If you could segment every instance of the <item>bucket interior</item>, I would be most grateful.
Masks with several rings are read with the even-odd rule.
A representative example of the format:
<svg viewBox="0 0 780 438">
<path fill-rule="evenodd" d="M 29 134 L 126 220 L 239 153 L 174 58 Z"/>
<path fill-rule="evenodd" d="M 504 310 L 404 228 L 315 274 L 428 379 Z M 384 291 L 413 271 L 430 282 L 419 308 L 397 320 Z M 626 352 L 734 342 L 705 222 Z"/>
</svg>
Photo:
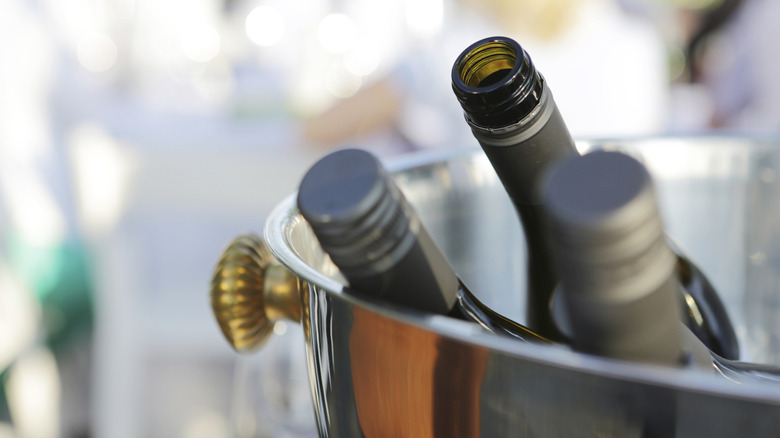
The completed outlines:
<svg viewBox="0 0 780 438">
<path fill-rule="evenodd" d="M 774 142 L 736 138 L 683 138 L 579 143 L 581 151 L 603 148 L 623 151 L 641 159 L 653 176 L 667 233 L 710 279 L 721 297 L 734 324 L 741 346 L 743 360 L 780 366 L 780 178 L 774 177 L 780 166 L 780 147 Z M 497 312 L 520 323 L 525 323 L 525 244 L 520 222 L 497 176 L 481 151 L 470 149 L 408 157 L 389 163 L 397 183 L 417 211 L 425 225 L 466 284 L 480 300 Z M 284 207 L 284 247 L 281 255 L 282 262 L 308 280 L 337 293 L 345 282 L 318 244 L 307 224 L 297 213 L 290 198 Z M 278 234 L 279 230 L 267 228 L 265 234 Z"/>
</svg>

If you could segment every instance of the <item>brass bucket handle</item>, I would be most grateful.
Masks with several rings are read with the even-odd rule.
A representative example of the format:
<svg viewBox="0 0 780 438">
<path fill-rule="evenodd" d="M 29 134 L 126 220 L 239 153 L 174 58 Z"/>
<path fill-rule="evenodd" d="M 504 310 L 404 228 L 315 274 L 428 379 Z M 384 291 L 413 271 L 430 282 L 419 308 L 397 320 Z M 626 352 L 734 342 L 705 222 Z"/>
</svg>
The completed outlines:
<svg viewBox="0 0 780 438">
<path fill-rule="evenodd" d="M 301 280 L 278 262 L 270 252 L 262 238 L 254 234 L 243 234 L 233 239 L 223 252 L 215 268 L 210 287 L 210 298 L 212 310 L 222 332 L 232 347 L 239 353 L 248 353 L 261 347 L 269 338 L 277 321 L 285 319 L 300 323 L 302 314 Z"/>
</svg>

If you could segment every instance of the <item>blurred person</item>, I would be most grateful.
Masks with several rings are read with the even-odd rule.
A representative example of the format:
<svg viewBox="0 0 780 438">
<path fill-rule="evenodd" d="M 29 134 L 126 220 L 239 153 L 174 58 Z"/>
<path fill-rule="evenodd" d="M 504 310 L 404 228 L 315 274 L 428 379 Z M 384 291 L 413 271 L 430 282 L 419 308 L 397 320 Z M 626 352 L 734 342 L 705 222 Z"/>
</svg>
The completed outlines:
<svg viewBox="0 0 780 438">
<path fill-rule="evenodd" d="M 710 97 L 712 108 L 709 124 L 710 128 L 756 134 L 776 134 L 780 132 L 780 83 L 776 80 L 780 72 L 780 29 L 777 24 L 780 13 L 780 3 L 775 0 L 723 0 L 719 5 L 701 15 L 699 22 L 688 43 L 688 58 L 690 81 L 704 85 Z"/>
<path fill-rule="evenodd" d="M 3 258 L 0 256 L 0 425 L 11 421 L 9 406 L 6 396 L 5 383 L 8 379 L 9 371 L 20 357 L 24 356 L 35 346 L 38 333 L 38 326 L 40 319 L 40 310 L 39 305 L 32 295 L 18 280 Z"/>
<path fill-rule="evenodd" d="M 6 371 L 7 391 L 0 391 L 0 399 L 7 394 L 7 408 L 20 436 L 41 437 L 58 436 L 60 432 L 60 383 L 57 365 L 68 361 L 75 346 L 83 346 L 88 340 L 92 320 L 91 289 L 88 278 L 87 260 L 75 228 L 66 155 L 62 141 L 56 134 L 51 105 L 52 84 L 57 72 L 57 47 L 38 11 L 36 2 L 20 0 L 0 0 L 0 60 L 0 177 L 0 261 L 6 281 L 0 282 L 0 302 L 9 306 L 0 306 L 0 330 L 27 340 L 23 345 L 16 345 L 9 339 L 0 338 L 0 349 L 8 353 L 0 362 L 0 372 Z M 85 378 L 86 368 L 81 365 L 81 378 Z"/>
<path fill-rule="evenodd" d="M 668 85 L 666 50 L 661 36 L 649 22 L 624 10 L 619 1 L 610 0 L 562 0 L 544 1 L 526 0 L 520 1 L 492 0 L 501 7 L 495 8 L 497 21 L 525 48 L 548 83 L 568 127 L 575 138 L 635 136 L 661 133 L 663 129 Z"/>
<path fill-rule="evenodd" d="M 445 3 L 445 19 L 440 33 L 431 39 L 411 39 L 405 57 L 388 75 L 377 80 L 350 98 L 338 102 L 325 112 L 308 120 L 304 127 L 304 136 L 313 143 L 336 145 L 358 141 L 373 141 L 379 132 L 383 132 L 400 145 L 390 153 L 412 149 L 471 144 L 471 136 L 460 107 L 451 91 L 450 70 L 458 54 L 475 41 L 491 35 L 505 35 L 516 39 L 528 53 L 549 84 L 562 114 L 573 136 L 581 138 L 632 136 L 660 133 L 663 129 L 668 84 L 665 48 L 660 36 L 649 23 L 624 11 L 615 0 L 463 0 L 460 4 Z"/>
</svg>

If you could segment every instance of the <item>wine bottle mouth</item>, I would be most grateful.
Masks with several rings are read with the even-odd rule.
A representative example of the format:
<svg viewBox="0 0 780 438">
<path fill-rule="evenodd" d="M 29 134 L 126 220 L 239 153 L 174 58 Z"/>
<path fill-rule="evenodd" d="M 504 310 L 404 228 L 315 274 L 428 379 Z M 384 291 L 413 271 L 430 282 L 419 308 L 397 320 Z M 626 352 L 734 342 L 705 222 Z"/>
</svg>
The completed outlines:
<svg viewBox="0 0 780 438">
<path fill-rule="evenodd" d="M 478 46 L 467 53 L 458 63 L 458 73 L 461 81 L 470 88 L 483 88 L 492 86 L 500 82 L 508 76 L 515 67 L 517 60 L 517 53 L 514 47 L 506 41 L 499 40 L 486 43 Z"/>
<path fill-rule="evenodd" d="M 491 37 L 476 42 L 463 51 L 454 64 L 451 75 L 453 89 L 470 123 L 479 127 L 494 129 L 516 124 L 531 113 L 540 102 L 544 85 L 542 77 L 537 72 L 528 55 L 516 41 L 505 37 Z"/>
</svg>

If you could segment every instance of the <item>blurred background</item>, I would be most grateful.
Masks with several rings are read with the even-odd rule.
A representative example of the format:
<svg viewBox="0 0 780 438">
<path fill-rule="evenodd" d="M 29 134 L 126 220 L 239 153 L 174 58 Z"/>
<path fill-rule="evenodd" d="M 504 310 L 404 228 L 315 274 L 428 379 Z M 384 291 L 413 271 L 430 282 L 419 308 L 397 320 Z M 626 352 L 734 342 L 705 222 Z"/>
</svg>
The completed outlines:
<svg viewBox="0 0 780 438">
<path fill-rule="evenodd" d="M 767 0 L 301 0 L 0 0 L 0 438 L 99 437 L 307 437 L 315 435 L 300 327 L 278 322 L 275 336 L 259 354 L 238 357 L 222 338 L 208 305 L 210 275 L 223 245 L 242 231 L 260 232 L 269 210 L 294 189 L 307 168 L 330 149 L 346 145 L 366 146 L 384 157 L 424 149 L 476 146 L 450 88 L 450 68 L 457 55 L 472 42 L 491 35 L 513 36 L 528 52 L 548 83 L 575 139 L 716 133 L 776 136 L 780 127 L 780 88 L 779 1 Z"/>
</svg>

